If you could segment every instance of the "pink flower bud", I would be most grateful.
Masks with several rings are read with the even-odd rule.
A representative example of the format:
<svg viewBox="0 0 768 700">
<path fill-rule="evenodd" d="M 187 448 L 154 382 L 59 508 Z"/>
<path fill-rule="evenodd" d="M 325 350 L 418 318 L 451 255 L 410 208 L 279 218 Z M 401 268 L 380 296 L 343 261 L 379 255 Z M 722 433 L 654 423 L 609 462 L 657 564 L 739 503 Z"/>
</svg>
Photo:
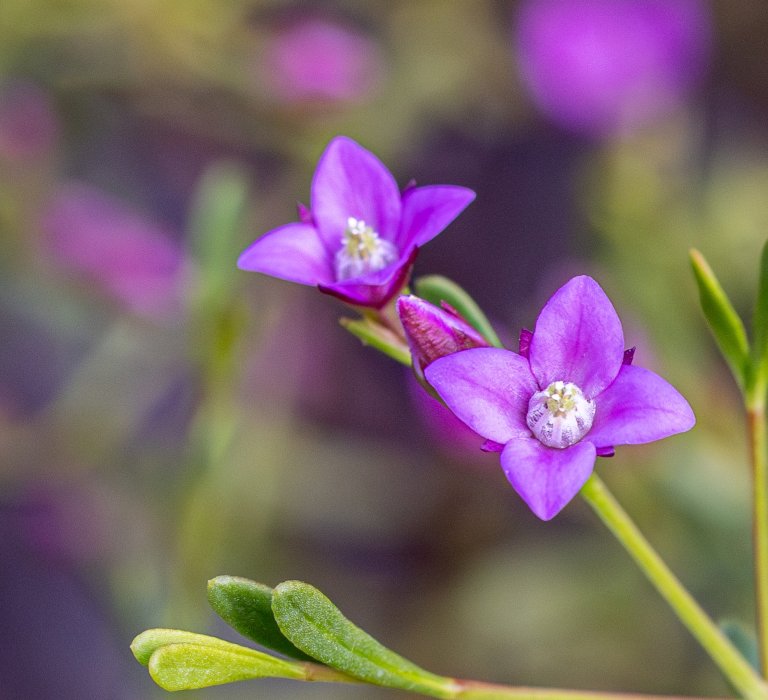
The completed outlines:
<svg viewBox="0 0 768 700">
<path fill-rule="evenodd" d="M 409 295 L 400 297 L 397 301 L 397 309 L 412 354 L 415 372 L 419 378 L 423 380 L 423 369 L 438 358 L 471 348 L 488 347 L 489 343 L 452 308 L 444 302 L 442 309 L 416 296 Z"/>
</svg>

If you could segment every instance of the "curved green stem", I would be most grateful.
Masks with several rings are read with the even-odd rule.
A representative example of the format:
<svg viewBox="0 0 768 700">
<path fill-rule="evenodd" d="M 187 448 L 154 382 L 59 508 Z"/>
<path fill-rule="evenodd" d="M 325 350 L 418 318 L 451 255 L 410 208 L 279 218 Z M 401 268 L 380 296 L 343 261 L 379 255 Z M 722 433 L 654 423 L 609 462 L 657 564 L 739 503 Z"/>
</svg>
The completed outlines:
<svg viewBox="0 0 768 700">
<path fill-rule="evenodd" d="M 659 556 L 594 472 L 582 489 L 581 494 L 601 519 L 621 543 L 689 630 L 711 657 L 742 697 L 756 700 L 768 698 L 768 687 L 751 666 L 692 597 Z"/>
<path fill-rule="evenodd" d="M 758 392 L 756 400 L 748 401 L 747 414 L 748 434 L 753 477 L 753 536 L 755 593 L 760 663 L 764 677 L 768 677 L 768 473 L 765 405 L 764 392 Z"/>
</svg>

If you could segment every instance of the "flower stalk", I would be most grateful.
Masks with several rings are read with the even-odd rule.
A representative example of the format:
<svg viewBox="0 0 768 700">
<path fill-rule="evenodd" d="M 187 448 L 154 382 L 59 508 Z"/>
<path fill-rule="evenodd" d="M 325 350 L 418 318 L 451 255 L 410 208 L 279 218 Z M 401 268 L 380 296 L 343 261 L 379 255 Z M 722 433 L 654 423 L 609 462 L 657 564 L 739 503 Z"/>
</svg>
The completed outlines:
<svg viewBox="0 0 768 700">
<path fill-rule="evenodd" d="M 663 561 L 597 475 L 593 473 L 581 490 L 582 496 L 616 537 L 681 620 L 710 656 L 742 697 L 755 700 L 768 698 L 768 687 L 751 666 L 692 597 Z"/>
<path fill-rule="evenodd" d="M 460 700 L 507 700 L 511 699 L 524 700 L 704 700 L 703 698 L 653 695 L 624 693 L 614 693 L 602 691 L 585 691 L 545 688 L 517 687 L 505 686 L 482 682 L 457 680 L 457 693 L 451 697 Z"/>
<path fill-rule="evenodd" d="M 747 400 L 747 416 L 748 438 L 753 480 L 753 537 L 755 594 L 760 665 L 764 677 L 768 677 L 768 461 L 766 451 L 768 445 L 766 423 L 764 391 L 755 392 L 754 397 Z"/>
</svg>

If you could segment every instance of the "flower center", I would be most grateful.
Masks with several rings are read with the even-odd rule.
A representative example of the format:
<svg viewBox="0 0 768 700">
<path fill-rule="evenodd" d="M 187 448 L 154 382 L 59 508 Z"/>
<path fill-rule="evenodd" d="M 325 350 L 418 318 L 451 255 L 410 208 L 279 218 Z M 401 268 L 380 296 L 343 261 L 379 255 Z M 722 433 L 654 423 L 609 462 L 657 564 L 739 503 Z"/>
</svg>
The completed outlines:
<svg viewBox="0 0 768 700">
<path fill-rule="evenodd" d="M 545 390 L 536 393 L 530 398 L 526 420 L 528 426 L 538 440 L 548 447 L 563 449 L 580 441 L 589 431 L 592 425 L 596 407 L 593 401 L 586 399 L 578 386 L 569 382 L 557 381 L 550 384 Z"/>
<path fill-rule="evenodd" d="M 398 252 L 393 244 L 380 238 L 379 234 L 363 221 L 349 216 L 347 226 L 342 237 L 340 249 L 336 252 L 334 261 L 337 280 L 342 281 L 361 276 L 365 274 L 378 271 L 398 259 Z"/>
</svg>

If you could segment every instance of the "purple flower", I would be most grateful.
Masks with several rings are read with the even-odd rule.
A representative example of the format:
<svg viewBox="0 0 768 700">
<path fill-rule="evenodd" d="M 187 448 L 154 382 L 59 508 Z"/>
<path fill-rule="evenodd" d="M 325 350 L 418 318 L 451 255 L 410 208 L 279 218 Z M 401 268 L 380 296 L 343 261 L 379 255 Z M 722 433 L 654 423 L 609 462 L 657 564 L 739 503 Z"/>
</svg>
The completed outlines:
<svg viewBox="0 0 768 700">
<path fill-rule="evenodd" d="M 711 19 L 708 4 L 698 0 L 526 0 L 520 8 L 516 30 L 517 51 L 522 76 L 539 108 L 556 123 L 575 131 L 603 135 L 637 127 L 680 105 L 702 74 L 707 62 L 711 37 Z"/>
<path fill-rule="evenodd" d="M 397 299 L 397 309 L 413 359 L 414 370 L 418 378 L 423 379 L 423 370 L 436 359 L 466 349 L 482 347 L 488 347 L 489 343 L 451 307 L 443 302 L 442 309 L 418 297 L 411 295 L 404 295 Z"/>
<path fill-rule="evenodd" d="M 407 379 L 407 391 L 415 411 L 431 443 L 447 458 L 464 466 L 488 468 L 489 464 L 484 454 L 477 449 L 478 435 L 465 424 L 439 400 L 433 397 L 410 373 Z"/>
<path fill-rule="evenodd" d="M 382 61 L 378 47 L 372 39 L 355 29 L 326 19 L 309 17 L 298 20 L 278 29 L 267 46 L 259 64 L 271 93 L 287 102 L 323 101 L 340 102 L 356 101 L 367 97 L 379 81 L 383 72 Z"/>
<path fill-rule="evenodd" d="M 311 186 L 311 213 L 300 207 L 300 222 L 284 225 L 265 234 L 244 251 L 238 261 L 238 267 L 306 285 L 312 285 L 353 305 L 381 308 L 405 285 L 418 248 L 440 233 L 474 198 L 474 192 L 463 187 L 443 185 L 407 188 L 401 194 L 392 175 L 374 155 L 348 138 L 339 136 L 332 140 L 320 158 Z"/>
<path fill-rule="evenodd" d="M 60 266 L 103 287 L 133 312 L 150 317 L 170 317 L 180 311 L 185 258 L 182 251 L 169 232 L 131 209 L 128 205 L 96 188 L 81 183 L 69 182 L 59 187 L 45 207 L 41 217 L 41 226 L 47 251 Z"/>
<path fill-rule="evenodd" d="M 508 480 L 537 516 L 546 521 L 555 516 L 576 494 L 592 473 L 596 456 L 613 454 L 614 445 L 646 443 L 689 430 L 696 422 L 689 404 L 671 385 L 651 371 L 631 365 L 631 354 L 625 355 L 622 325 L 609 299 L 593 279 L 585 276 L 573 278 L 550 299 L 539 314 L 526 354 L 493 348 L 471 349 L 435 360 L 425 371 L 426 378 L 457 416 L 501 451 L 501 463 Z"/>
</svg>

